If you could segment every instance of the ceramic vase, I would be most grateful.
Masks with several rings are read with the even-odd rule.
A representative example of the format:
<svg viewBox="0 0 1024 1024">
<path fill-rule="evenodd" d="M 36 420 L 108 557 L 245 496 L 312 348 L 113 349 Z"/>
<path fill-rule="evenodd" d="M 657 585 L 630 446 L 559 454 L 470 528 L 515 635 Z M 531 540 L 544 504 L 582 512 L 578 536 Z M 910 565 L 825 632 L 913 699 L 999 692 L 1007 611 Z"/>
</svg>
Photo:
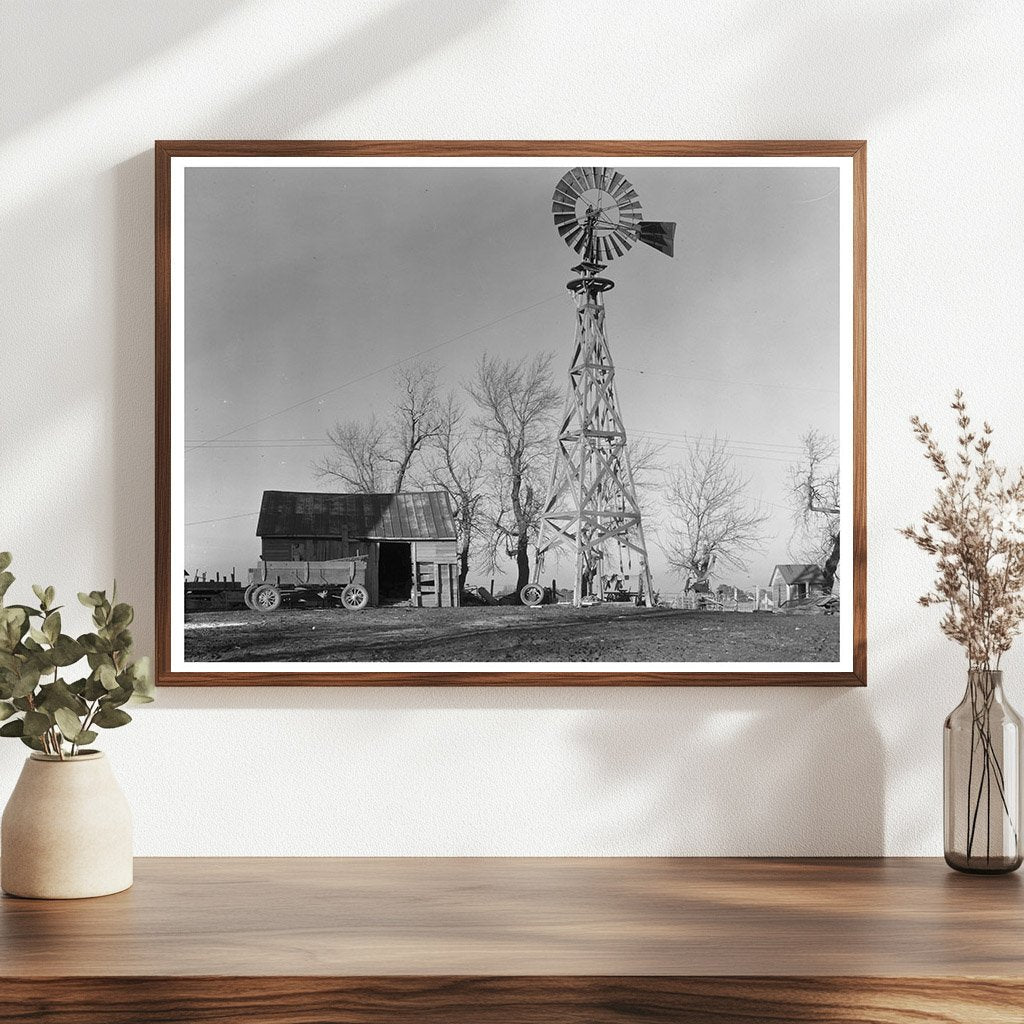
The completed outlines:
<svg viewBox="0 0 1024 1024">
<path fill-rule="evenodd" d="M 89 751 L 62 760 L 52 755 L 33 753 L 25 763 L 3 815 L 0 830 L 0 887 L 10 895 L 43 899 L 70 899 L 108 895 L 131 887 L 133 879 L 132 822 L 128 805 L 103 752 Z"/>
</svg>

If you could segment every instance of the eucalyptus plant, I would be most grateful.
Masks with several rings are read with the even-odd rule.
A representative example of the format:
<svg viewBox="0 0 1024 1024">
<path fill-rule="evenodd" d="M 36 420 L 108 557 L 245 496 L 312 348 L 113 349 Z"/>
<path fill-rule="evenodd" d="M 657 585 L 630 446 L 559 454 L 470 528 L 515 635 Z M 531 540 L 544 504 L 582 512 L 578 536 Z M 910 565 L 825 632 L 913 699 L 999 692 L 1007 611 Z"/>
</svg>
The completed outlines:
<svg viewBox="0 0 1024 1024">
<path fill-rule="evenodd" d="M 117 602 L 116 581 L 109 600 L 104 590 L 78 594 L 79 601 L 91 610 L 95 631 L 74 638 L 62 632 L 60 609 L 53 586 L 32 586 L 38 605 L 4 604 L 5 596 L 15 578 L 9 571 L 11 553 L 0 551 L 0 722 L 0 736 L 17 737 L 31 749 L 64 759 L 75 756 L 83 745 L 94 743 L 100 729 L 112 729 L 128 724 L 132 719 L 124 706 L 152 702 L 154 692 L 147 658 L 132 660 L 132 636 L 129 628 L 135 615 L 131 604 Z M 85 660 L 89 674 L 70 683 L 64 678 L 83 670 L 69 671 Z"/>
</svg>

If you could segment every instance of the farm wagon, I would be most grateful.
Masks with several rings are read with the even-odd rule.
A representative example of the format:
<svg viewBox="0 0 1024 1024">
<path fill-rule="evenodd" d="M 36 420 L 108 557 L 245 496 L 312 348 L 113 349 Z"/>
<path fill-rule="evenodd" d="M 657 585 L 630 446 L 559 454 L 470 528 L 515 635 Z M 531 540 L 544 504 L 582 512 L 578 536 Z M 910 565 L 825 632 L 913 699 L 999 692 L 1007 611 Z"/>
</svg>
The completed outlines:
<svg viewBox="0 0 1024 1024">
<path fill-rule="evenodd" d="M 349 610 L 386 605 L 458 607 L 460 603 L 458 562 L 454 521 L 447 494 L 433 491 L 372 494 L 278 491 L 264 491 L 256 533 L 262 544 L 260 564 L 250 569 L 248 591 L 250 606 L 269 611 L 284 603 L 334 602 Z"/>
</svg>

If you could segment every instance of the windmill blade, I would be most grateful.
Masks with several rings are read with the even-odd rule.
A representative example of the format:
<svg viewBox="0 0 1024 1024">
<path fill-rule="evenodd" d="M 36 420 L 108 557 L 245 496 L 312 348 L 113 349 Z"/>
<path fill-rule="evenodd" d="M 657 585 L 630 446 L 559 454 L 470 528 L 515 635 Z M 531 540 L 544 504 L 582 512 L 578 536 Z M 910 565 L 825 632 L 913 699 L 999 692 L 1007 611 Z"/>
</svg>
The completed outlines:
<svg viewBox="0 0 1024 1024">
<path fill-rule="evenodd" d="M 556 192 L 561 191 L 563 192 L 574 200 L 580 196 L 585 189 L 579 188 L 579 182 L 571 170 L 561 178 L 556 187 Z"/>
<path fill-rule="evenodd" d="M 674 257 L 674 237 L 676 225 L 674 222 L 661 222 L 641 221 L 639 225 L 638 240 L 654 248 L 670 257 Z"/>
<path fill-rule="evenodd" d="M 628 190 L 632 190 L 631 184 L 625 177 L 616 171 L 612 175 L 610 192 L 614 199 L 618 200 L 620 196 Z"/>
<path fill-rule="evenodd" d="M 571 181 L 577 190 L 577 197 L 582 196 L 590 187 L 586 182 L 583 172 L 583 168 L 574 168 L 567 172 L 565 178 Z"/>
</svg>

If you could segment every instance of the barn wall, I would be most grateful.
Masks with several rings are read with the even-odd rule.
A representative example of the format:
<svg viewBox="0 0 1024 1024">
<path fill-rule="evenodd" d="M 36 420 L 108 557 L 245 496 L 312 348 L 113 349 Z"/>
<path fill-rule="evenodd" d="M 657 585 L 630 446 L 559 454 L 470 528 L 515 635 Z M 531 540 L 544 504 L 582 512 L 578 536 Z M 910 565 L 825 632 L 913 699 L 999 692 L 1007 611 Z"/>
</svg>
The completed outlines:
<svg viewBox="0 0 1024 1024">
<path fill-rule="evenodd" d="M 323 561 L 366 554 L 370 543 L 366 541 L 352 541 L 336 538 L 309 538 L 263 537 L 262 542 L 262 559 L 269 561 Z"/>
<path fill-rule="evenodd" d="M 416 556 L 419 561 L 427 562 L 450 563 L 457 561 L 456 540 L 417 540 L 415 544 Z"/>
</svg>

